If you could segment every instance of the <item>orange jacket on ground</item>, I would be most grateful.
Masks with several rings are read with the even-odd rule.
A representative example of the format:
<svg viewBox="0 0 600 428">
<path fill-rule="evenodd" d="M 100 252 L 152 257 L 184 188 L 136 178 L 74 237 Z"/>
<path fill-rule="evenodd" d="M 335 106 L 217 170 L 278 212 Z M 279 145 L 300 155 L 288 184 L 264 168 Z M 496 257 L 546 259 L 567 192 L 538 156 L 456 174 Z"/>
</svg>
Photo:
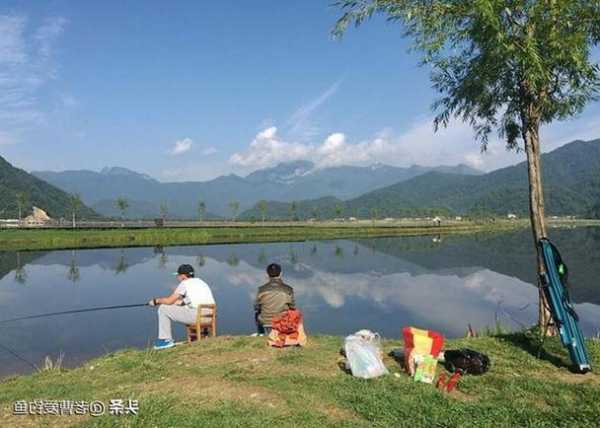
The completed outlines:
<svg viewBox="0 0 600 428">
<path fill-rule="evenodd" d="M 306 335 L 304 331 L 302 313 L 296 309 L 290 309 L 274 317 L 272 321 L 272 330 L 268 338 L 268 342 L 270 346 L 278 347 L 293 346 L 304 346 L 306 343 Z"/>
</svg>

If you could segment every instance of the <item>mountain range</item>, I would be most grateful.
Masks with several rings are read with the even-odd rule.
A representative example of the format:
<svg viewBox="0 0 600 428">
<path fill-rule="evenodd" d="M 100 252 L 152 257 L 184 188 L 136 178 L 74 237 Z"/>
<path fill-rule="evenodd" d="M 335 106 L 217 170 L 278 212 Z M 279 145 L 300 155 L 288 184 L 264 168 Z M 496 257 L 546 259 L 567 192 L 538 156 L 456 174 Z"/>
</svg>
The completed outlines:
<svg viewBox="0 0 600 428">
<path fill-rule="evenodd" d="M 17 198 L 17 194 L 21 193 L 25 195 L 25 203 L 21 213 L 23 218 L 31 213 L 32 206 L 36 206 L 44 210 L 53 218 L 57 219 L 62 217 L 71 218 L 70 203 L 70 195 L 56 187 L 12 165 L 2 157 L 0 155 L 0 218 L 18 218 L 19 212 Z M 86 206 L 82 206 L 79 210 L 79 215 L 86 218 L 94 218 L 99 216 L 93 210 Z"/>
<path fill-rule="evenodd" d="M 370 191 L 432 172 L 462 175 L 476 175 L 482 173 L 465 165 L 432 167 L 413 166 L 406 168 L 378 164 L 367 167 L 347 166 L 316 168 L 313 163 L 306 161 L 298 161 L 279 164 L 274 167 L 256 171 L 243 178 L 233 174 L 202 182 L 185 182 L 163 183 L 148 176 L 120 167 L 105 168 L 99 172 L 86 170 L 56 172 L 38 171 L 31 174 L 70 193 L 79 193 L 84 202 L 105 216 L 121 216 L 115 202 L 117 198 L 124 197 L 130 202 L 126 215 L 131 218 L 151 218 L 159 215 L 161 205 L 166 205 L 169 218 L 198 218 L 198 205 L 201 200 L 205 203 L 207 218 L 233 216 L 231 202 L 237 202 L 241 210 L 249 209 L 260 200 L 275 200 L 284 202 L 325 197 L 344 199 L 353 198 Z"/>
<path fill-rule="evenodd" d="M 504 215 L 511 213 L 526 215 L 528 211 L 528 178 L 526 161 L 516 165 L 496 170 L 487 174 L 470 175 L 431 171 L 344 201 L 337 198 L 321 198 L 288 203 L 277 201 L 269 201 L 266 206 L 256 206 L 242 213 L 241 217 L 260 219 L 265 211 L 270 219 L 288 219 L 295 216 L 301 218 L 317 217 L 326 218 L 349 216 L 368 218 L 374 215 L 382 217 L 416 216 L 438 214 L 454 215 L 475 214 L 489 214 Z M 542 156 L 542 170 L 547 215 L 572 215 L 600 217 L 600 139 L 590 141 L 574 141 Z"/>
<path fill-rule="evenodd" d="M 406 216 L 491 214 L 504 215 L 511 213 L 526 215 L 528 211 L 528 182 L 526 162 L 489 172 L 485 174 L 463 165 L 452 167 L 427 167 L 415 166 L 404 168 L 378 164 L 367 167 L 346 166 L 319 168 L 307 161 L 288 162 L 254 172 L 245 177 L 232 174 L 203 182 L 163 183 L 147 175 L 117 167 L 94 171 L 35 172 L 31 174 L 14 167 L 0 156 L 0 217 L 17 217 L 17 192 L 29 195 L 24 215 L 35 205 L 45 210 L 54 218 L 70 216 L 69 193 L 79 193 L 86 205 L 80 209 L 80 217 L 121 216 L 114 201 L 123 196 L 129 201 L 128 218 L 153 218 L 160 214 L 160 205 L 167 206 L 168 218 L 197 218 L 199 201 L 205 202 L 205 218 L 228 218 L 238 214 L 242 219 L 259 219 L 264 215 L 270 219 L 309 218 L 313 217 L 326 218 L 355 216 L 360 218 Z M 574 141 L 542 156 L 542 165 L 547 215 L 574 215 L 600 218 L 600 139 L 591 141 Z"/>
</svg>

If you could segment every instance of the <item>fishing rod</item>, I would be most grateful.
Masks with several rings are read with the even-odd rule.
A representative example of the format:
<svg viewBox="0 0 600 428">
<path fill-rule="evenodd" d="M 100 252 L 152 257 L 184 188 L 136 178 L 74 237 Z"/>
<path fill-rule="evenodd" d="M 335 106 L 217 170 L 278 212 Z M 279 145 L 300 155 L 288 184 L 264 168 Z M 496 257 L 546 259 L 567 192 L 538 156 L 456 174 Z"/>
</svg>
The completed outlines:
<svg viewBox="0 0 600 428">
<path fill-rule="evenodd" d="M 0 349 L 1 349 L 15 357 L 20 360 L 26 363 L 30 366 L 35 370 L 38 371 L 39 367 L 27 359 L 18 354 L 9 348 L 1 344 L 0 345 Z"/>
<path fill-rule="evenodd" d="M 70 314 L 89 312 L 98 311 L 129 308 L 148 306 L 148 303 L 142 303 L 144 304 L 139 304 L 121 305 L 90 308 L 57 312 L 42 314 L 27 316 L 4 320 L 0 320 L 0 324 L 24 320 L 49 317 L 54 316 Z"/>
<path fill-rule="evenodd" d="M 122 305 L 99 307 L 90 308 L 57 312 L 14 318 L 0 321 L 0 324 L 11 322 L 54 316 L 87 312 L 117 309 L 130 308 L 148 306 L 147 302 L 142 304 L 138 304 Z M 38 372 L 39 367 L 24 357 L 15 352 L 11 349 L 0 343 L 0 349 L 10 354 L 16 358 L 26 363 Z"/>
</svg>

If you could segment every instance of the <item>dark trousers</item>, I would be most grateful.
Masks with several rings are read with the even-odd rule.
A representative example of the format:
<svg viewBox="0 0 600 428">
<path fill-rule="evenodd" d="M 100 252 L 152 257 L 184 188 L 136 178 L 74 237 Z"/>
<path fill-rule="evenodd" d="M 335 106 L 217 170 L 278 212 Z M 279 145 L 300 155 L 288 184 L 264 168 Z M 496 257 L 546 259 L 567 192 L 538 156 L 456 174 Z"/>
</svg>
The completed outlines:
<svg viewBox="0 0 600 428">
<path fill-rule="evenodd" d="M 264 325 L 259 319 L 259 313 L 255 313 L 255 320 L 258 334 L 269 335 L 272 329 L 272 328 L 273 327 Z"/>
</svg>

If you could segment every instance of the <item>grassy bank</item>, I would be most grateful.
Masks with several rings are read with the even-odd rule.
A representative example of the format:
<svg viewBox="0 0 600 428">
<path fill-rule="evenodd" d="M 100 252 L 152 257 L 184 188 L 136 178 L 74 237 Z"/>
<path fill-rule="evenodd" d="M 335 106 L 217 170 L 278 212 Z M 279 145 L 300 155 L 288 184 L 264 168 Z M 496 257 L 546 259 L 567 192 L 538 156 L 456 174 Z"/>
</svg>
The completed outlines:
<svg viewBox="0 0 600 428">
<path fill-rule="evenodd" d="M 155 246 L 253 242 L 296 241 L 304 240 L 358 238 L 392 236 L 431 235 L 512 229 L 526 226 L 524 222 L 506 222 L 479 224 L 469 223 L 452 224 L 439 227 L 428 224 L 372 224 L 368 222 L 356 224 L 337 224 L 333 223 L 311 224 L 303 223 L 259 226 L 251 224 L 239 224 L 235 223 L 225 226 L 183 228 L 179 227 L 165 228 L 127 229 L 34 229 L 6 230 L 0 231 L 0 250 L 38 250 L 138 246 Z"/>
<path fill-rule="evenodd" d="M 238 222 L 206 224 L 196 227 L 132 228 L 112 228 L 100 229 L 92 228 L 70 229 L 10 229 L 0 230 L 0 250 L 44 250 L 121 247 L 190 245 L 232 243 L 249 243 L 360 238 L 429 235 L 439 235 L 501 231 L 529 227 L 529 221 L 522 219 L 515 221 L 475 222 L 450 222 L 437 227 L 429 222 L 412 222 L 408 221 L 382 222 L 361 221 L 354 223 L 323 222 L 319 223 L 300 222 L 255 224 Z M 600 220 L 584 220 L 556 221 L 550 220 L 548 224 L 552 227 L 573 227 L 600 226 Z"/>
<path fill-rule="evenodd" d="M 531 338 L 521 333 L 491 337 L 451 340 L 446 348 L 467 347 L 486 352 L 493 362 L 490 372 L 480 377 L 468 376 L 461 379 L 457 390 L 449 394 L 439 392 L 430 385 L 416 384 L 404 374 L 397 362 L 386 356 L 385 363 L 393 374 L 369 381 L 354 378 L 341 370 L 339 350 L 343 339 L 338 337 L 311 337 L 307 348 L 278 350 L 266 347 L 264 338 L 221 337 L 160 352 L 129 350 L 108 355 L 71 370 L 49 370 L 0 382 L 0 416 L 4 427 L 43 426 L 94 426 L 98 427 L 129 426 L 348 426 L 366 427 L 373 426 L 596 426 L 600 408 L 600 376 L 596 374 L 579 375 L 570 373 L 565 366 L 569 359 L 557 341 L 549 340 L 542 360 L 532 356 L 535 347 Z M 12 416 L 12 403 L 17 400 L 100 400 L 121 399 L 139 399 L 140 408 L 138 416 Z M 588 343 L 595 367 L 600 367 L 600 341 L 594 340 Z M 401 346 L 400 341 L 384 341 L 384 351 Z"/>
</svg>

